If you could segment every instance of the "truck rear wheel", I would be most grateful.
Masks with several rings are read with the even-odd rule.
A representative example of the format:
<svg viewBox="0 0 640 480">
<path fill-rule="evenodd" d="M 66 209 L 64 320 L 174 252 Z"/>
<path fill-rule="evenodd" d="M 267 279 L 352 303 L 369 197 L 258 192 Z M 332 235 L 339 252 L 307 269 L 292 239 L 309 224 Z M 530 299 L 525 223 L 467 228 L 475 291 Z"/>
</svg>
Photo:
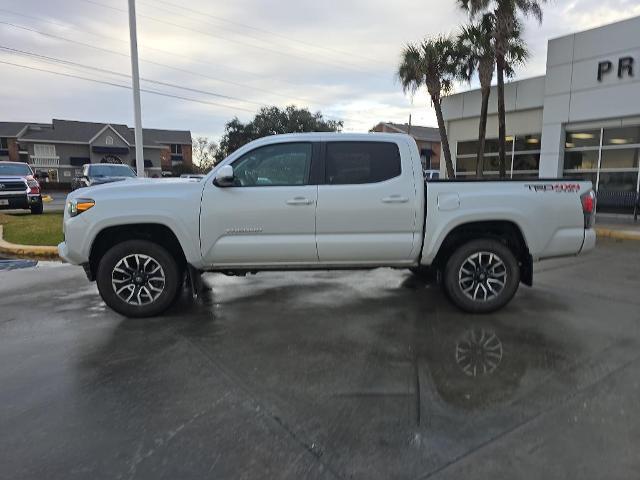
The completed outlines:
<svg viewBox="0 0 640 480">
<path fill-rule="evenodd" d="M 146 240 L 129 240 L 117 244 L 107 251 L 99 262 L 96 278 L 97 285 L 102 298 L 108 306 L 117 312 L 128 317 L 147 317 L 157 315 L 166 310 L 173 302 L 177 296 L 182 278 L 182 273 L 172 255 L 162 246 Z"/>
<path fill-rule="evenodd" d="M 520 272 L 518 262 L 511 250 L 501 242 L 490 239 L 479 239 L 467 243 L 458 248 L 450 257 L 445 267 L 443 284 L 446 292 L 454 304 L 466 312 L 477 313 L 487 313 L 500 309 L 510 301 L 518 289 L 520 280 Z"/>
</svg>

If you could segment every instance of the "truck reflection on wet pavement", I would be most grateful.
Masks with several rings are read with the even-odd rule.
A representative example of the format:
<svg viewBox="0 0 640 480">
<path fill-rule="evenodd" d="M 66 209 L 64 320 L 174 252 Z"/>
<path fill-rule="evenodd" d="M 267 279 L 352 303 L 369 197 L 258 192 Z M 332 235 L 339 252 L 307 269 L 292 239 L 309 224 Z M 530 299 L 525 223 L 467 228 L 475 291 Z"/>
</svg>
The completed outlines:
<svg viewBox="0 0 640 480">
<path fill-rule="evenodd" d="M 640 439 L 640 349 L 639 250 L 634 243 L 604 243 L 590 256 L 540 264 L 534 289 L 522 288 L 508 308 L 487 316 L 465 315 L 450 305 L 436 286 L 404 271 L 272 273 L 240 278 L 209 275 L 204 278 L 213 289 L 195 303 L 182 299 L 166 316 L 129 321 L 108 310 L 78 269 L 65 266 L 46 270 L 31 268 L 0 272 L 0 404 L 0 477 L 16 478 L 488 478 L 635 478 L 640 469 L 636 448 Z"/>
</svg>

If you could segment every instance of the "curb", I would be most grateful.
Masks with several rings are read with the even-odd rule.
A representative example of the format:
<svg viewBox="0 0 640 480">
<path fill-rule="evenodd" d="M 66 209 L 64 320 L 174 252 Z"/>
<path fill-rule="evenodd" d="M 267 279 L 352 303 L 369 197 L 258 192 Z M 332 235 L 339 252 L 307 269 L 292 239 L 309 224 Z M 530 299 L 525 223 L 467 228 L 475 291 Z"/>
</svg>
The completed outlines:
<svg viewBox="0 0 640 480">
<path fill-rule="evenodd" d="M 605 228 L 601 228 L 595 227 L 597 238 L 606 238 L 620 240 L 625 240 L 640 241 L 640 232 L 627 231 L 621 230 L 616 230 Z"/>
<path fill-rule="evenodd" d="M 21 257 L 45 259 L 60 259 L 57 247 L 49 246 L 38 246 L 15 244 L 8 242 L 3 239 L 3 226 L 0 224 L 0 252 Z"/>
</svg>

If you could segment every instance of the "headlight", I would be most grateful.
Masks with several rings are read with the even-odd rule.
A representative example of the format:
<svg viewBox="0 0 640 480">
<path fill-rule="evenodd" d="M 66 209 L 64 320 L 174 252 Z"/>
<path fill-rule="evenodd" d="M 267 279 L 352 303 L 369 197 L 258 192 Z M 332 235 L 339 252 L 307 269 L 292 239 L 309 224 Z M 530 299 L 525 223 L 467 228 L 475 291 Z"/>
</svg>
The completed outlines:
<svg viewBox="0 0 640 480">
<path fill-rule="evenodd" d="M 79 199 L 75 199 L 68 201 L 67 206 L 68 212 L 71 217 L 74 217 L 85 211 L 91 209 L 95 204 L 95 200 L 90 199 L 77 198 Z"/>
</svg>

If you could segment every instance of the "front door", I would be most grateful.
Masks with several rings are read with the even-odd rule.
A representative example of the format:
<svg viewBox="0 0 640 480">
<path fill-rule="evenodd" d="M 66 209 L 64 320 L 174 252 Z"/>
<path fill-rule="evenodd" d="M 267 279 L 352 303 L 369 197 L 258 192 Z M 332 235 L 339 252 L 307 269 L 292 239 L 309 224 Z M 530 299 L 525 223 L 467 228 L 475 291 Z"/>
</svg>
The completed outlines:
<svg viewBox="0 0 640 480">
<path fill-rule="evenodd" d="M 320 263 L 329 264 L 401 264 L 409 262 L 415 245 L 419 238 L 416 234 L 417 224 L 416 213 L 420 208 L 415 187 L 410 151 L 405 148 L 403 161 L 398 147 L 406 148 L 404 144 L 371 141 L 363 142 L 341 141 L 326 143 L 325 168 L 325 184 L 319 186 L 317 216 L 317 246 Z"/>
<path fill-rule="evenodd" d="M 315 237 L 315 216 L 317 197 L 317 185 L 310 185 L 310 177 L 313 147 L 311 142 L 273 144 L 259 147 L 242 156 L 232 163 L 234 170 L 234 186 L 220 187 L 210 182 L 204 188 L 201 211 L 201 250 L 206 264 L 211 267 L 240 267 L 314 264 L 318 261 Z"/>
</svg>

